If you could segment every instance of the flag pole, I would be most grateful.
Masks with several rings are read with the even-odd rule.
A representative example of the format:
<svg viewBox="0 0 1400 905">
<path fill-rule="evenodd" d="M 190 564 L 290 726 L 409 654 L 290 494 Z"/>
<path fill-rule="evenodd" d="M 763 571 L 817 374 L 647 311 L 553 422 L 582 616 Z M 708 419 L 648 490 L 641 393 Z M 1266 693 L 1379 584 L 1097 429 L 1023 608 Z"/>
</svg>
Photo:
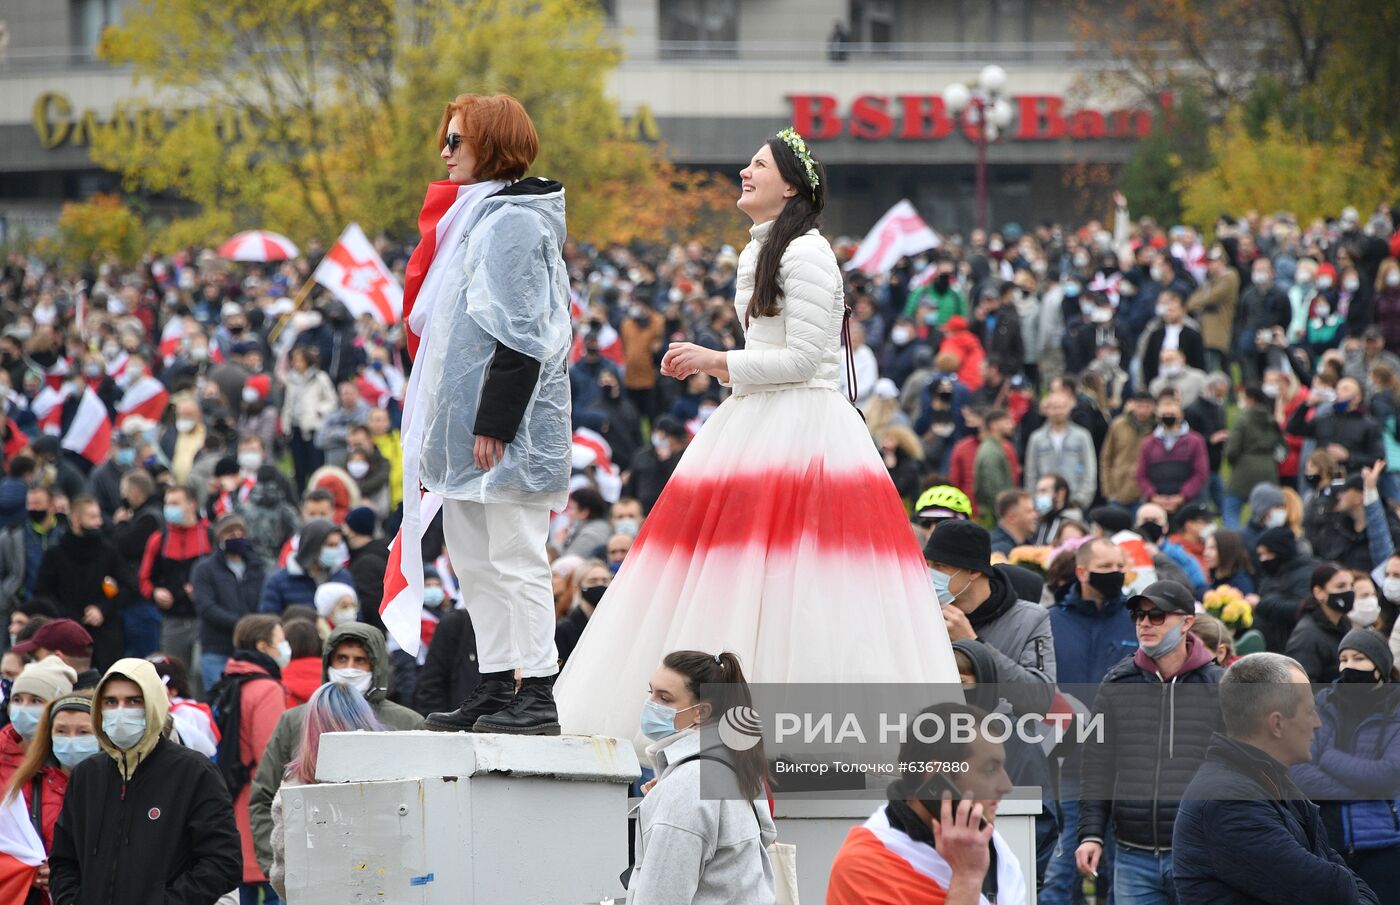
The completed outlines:
<svg viewBox="0 0 1400 905">
<path fill-rule="evenodd" d="M 316 284 L 314 279 L 308 277 L 298 291 L 293 301 L 294 302 L 292 310 L 283 315 L 269 332 L 267 341 L 270 346 L 274 343 L 291 318 L 305 303 L 309 297 L 311 292 Z"/>
</svg>

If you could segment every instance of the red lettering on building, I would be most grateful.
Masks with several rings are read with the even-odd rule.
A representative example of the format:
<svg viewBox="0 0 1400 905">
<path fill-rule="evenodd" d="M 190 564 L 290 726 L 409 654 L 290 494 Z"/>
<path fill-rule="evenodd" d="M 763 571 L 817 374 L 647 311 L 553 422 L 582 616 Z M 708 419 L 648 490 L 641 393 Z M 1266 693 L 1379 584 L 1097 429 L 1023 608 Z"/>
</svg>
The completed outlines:
<svg viewBox="0 0 1400 905">
<path fill-rule="evenodd" d="M 856 139 L 877 141 L 887 139 L 893 131 L 894 123 L 892 116 L 885 110 L 886 99 L 880 96 L 862 95 L 855 100 L 852 106 L 849 125 L 850 135 Z"/>
<path fill-rule="evenodd" d="M 836 114 L 837 102 L 834 97 L 823 95 L 790 95 L 789 99 L 793 109 L 793 128 L 808 140 L 825 140 L 837 137 L 842 131 L 842 120 Z"/>
<path fill-rule="evenodd" d="M 1103 114 L 1096 110 L 1081 110 L 1071 113 L 1068 133 L 1070 138 L 1079 140 L 1088 139 L 1103 139 L 1107 133 Z"/>
<path fill-rule="evenodd" d="M 951 133 L 953 126 L 952 120 L 948 117 L 943 99 L 937 96 L 927 96 L 907 95 L 901 97 L 903 121 L 901 130 L 898 136 L 898 140 L 941 140 Z"/>
<path fill-rule="evenodd" d="M 1043 141 L 1056 140 L 1065 136 L 1065 121 L 1061 112 L 1063 108 L 1063 98 L 1046 95 L 1023 95 L 1015 99 L 1019 108 L 1018 115 L 1017 130 L 1013 135 L 1014 140 L 1029 141 Z"/>
</svg>

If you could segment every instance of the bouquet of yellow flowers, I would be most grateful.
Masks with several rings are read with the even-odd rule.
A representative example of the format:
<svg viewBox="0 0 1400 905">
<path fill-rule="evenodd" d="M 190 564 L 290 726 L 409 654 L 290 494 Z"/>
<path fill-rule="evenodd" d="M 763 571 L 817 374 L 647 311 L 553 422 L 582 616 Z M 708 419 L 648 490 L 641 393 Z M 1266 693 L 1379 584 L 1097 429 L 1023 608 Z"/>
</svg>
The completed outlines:
<svg viewBox="0 0 1400 905">
<path fill-rule="evenodd" d="M 1050 546 L 1042 546 L 1022 545 L 1012 549 L 1006 559 L 1012 564 L 1028 568 L 1044 575 L 1048 569 L 1051 550 Z"/>
<path fill-rule="evenodd" d="M 1206 611 L 1220 620 L 1234 633 L 1250 629 L 1253 623 L 1253 609 L 1240 590 L 1230 585 L 1224 585 L 1206 593 L 1203 601 Z"/>
</svg>

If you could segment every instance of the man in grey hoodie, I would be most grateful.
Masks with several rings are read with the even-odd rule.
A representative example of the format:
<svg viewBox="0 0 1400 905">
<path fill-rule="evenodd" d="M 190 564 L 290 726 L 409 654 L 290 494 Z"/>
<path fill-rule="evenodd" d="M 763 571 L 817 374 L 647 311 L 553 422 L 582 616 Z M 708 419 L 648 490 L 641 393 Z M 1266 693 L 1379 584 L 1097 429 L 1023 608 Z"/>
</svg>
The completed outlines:
<svg viewBox="0 0 1400 905">
<path fill-rule="evenodd" d="M 323 657 L 323 681 L 341 681 L 356 688 L 365 696 L 379 722 L 391 730 L 413 730 L 423 728 L 423 718 L 418 714 L 387 699 L 391 665 L 384 636 L 378 629 L 359 621 L 338 625 L 326 640 Z M 271 835 L 273 824 L 271 809 L 273 799 L 282 782 L 287 766 L 299 753 L 305 722 L 305 704 L 286 711 L 279 719 L 254 778 L 249 802 L 250 820 L 258 862 L 266 874 L 272 863 Z"/>
</svg>

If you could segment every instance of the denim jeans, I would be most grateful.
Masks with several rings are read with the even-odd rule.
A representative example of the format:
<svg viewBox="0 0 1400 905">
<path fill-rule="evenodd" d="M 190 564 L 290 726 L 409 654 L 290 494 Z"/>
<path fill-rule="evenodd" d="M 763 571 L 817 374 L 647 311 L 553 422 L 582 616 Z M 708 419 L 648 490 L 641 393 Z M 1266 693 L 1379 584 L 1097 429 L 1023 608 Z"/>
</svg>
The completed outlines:
<svg viewBox="0 0 1400 905">
<path fill-rule="evenodd" d="M 1218 512 L 1222 511 L 1225 495 L 1223 478 L 1218 471 L 1213 471 L 1207 480 L 1206 490 L 1211 506 Z"/>
<path fill-rule="evenodd" d="M 1119 845 L 1113 879 L 1116 902 L 1120 905 L 1178 905 L 1172 870 L 1172 856 L 1170 851 L 1159 853 Z"/>
<path fill-rule="evenodd" d="M 1240 520 L 1246 503 L 1245 499 L 1227 493 L 1224 497 L 1221 512 L 1224 525 L 1229 530 L 1238 531 L 1241 524 Z"/>
<path fill-rule="evenodd" d="M 217 653 L 201 653 L 199 657 L 199 667 L 204 689 L 206 694 L 221 677 L 230 655 Z"/>
<path fill-rule="evenodd" d="M 1074 771 L 1075 780 L 1062 780 L 1060 808 L 1063 824 L 1059 842 L 1046 870 L 1037 900 L 1040 905 L 1072 905 L 1086 901 L 1082 893 L 1084 878 L 1076 868 L 1075 855 L 1078 845 L 1078 832 L 1079 790 L 1077 776 L 1080 763 L 1076 760 L 1066 766 Z M 1100 895 L 1105 888 L 1110 890 L 1109 901 L 1114 902 L 1111 883 L 1115 853 L 1111 828 L 1108 833 L 1098 871 Z"/>
</svg>

